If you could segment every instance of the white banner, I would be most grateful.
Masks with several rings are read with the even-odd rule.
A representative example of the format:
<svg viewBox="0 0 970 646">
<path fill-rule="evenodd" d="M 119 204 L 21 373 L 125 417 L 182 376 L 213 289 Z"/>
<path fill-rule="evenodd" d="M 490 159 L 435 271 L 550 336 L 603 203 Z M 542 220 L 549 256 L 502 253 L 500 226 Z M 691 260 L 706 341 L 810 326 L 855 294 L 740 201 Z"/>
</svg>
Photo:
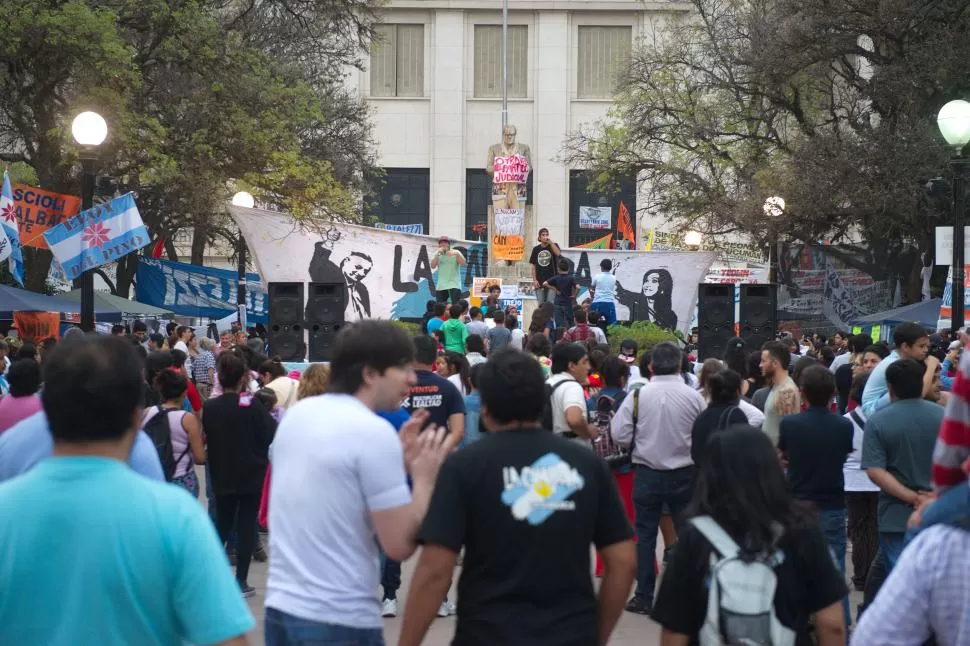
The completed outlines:
<svg viewBox="0 0 970 646">
<path fill-rule="evenodd" d="M 334 226 L 325 225 L 324 230 L 310 230 L 303 227 L 287 214 L 239 207 L 229 207 L 254 258 L 263 282 L 338 282 L 347 286 L 342 298 L 347 322 L 365 318 L 420 318 L 425 311 L 427 301 L 433 299 L 436 273 L 430 266 L 430 260 L 438 246 L 438 238 L 413 235 L 368 227 L 342 224 Z M 465 256 L 468 265 L 460 270 L 463 296 L 467 298 L 474 277 L 487 277 L 487 244 L 455 241 L 451 245 Z"/>
<path fill-rule="evenodd" d="M 609 230 L 612 228 L 611 223 L 612 207 L 601 207 L 579 206 L 579 227 L 583 229 L 600 230 Z"/>
<path fill-rule="evenodd" d="M 617 277 L 616 298 L 617 320 L 650 320 L 670 329 L 687 331 L 696 302 L 699 283 L 703 281 L 714 259 L 714 252 L 653 252 L 585 249 L 562 249 L 562 256 L 572 263 L 581 287 L 579 303 L 588 298 L 588 288 L 592 277 L 599 273 L 602 260 L 609 258 L 613 264 L 612 273 Z"/>
<path fill-rule="evenodd" d="M 509 208 L 494 208 L 495 224 L 495 233 L 498 235 L 524 236 L 524 228 L 525 210 L 520 208 L 519 209 Z"/>
</svg>

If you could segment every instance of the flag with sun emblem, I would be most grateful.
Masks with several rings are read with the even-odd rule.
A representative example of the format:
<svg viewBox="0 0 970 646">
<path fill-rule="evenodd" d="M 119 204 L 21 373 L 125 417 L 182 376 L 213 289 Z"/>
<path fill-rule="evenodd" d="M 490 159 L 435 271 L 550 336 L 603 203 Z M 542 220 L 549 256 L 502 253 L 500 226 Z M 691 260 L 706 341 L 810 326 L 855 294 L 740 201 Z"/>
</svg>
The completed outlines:
<svg viewBox="0 0 970 646">
<path fill-rule="evenodd" d="M 22 286 L 24 285 L 24 277 L 23 260 L 18 229 L 18 223 L 11 185 L 8 172 L 4 171 L 2 191 L 0 195 L 0 262 L 5 259 L 9 259 L 9 267 L 14 279 Z"/>
<path fill-rule="evenodd" d="M 116 260 L 149 244 L 150 237 L 137 209 L 132 192 L 104 204 L 98 205 L 71 218 L 45 232 L 44 236 L 55 258 L 60 264 L 68 280 L 74 280 L 86 271 Z"/>
</svg>

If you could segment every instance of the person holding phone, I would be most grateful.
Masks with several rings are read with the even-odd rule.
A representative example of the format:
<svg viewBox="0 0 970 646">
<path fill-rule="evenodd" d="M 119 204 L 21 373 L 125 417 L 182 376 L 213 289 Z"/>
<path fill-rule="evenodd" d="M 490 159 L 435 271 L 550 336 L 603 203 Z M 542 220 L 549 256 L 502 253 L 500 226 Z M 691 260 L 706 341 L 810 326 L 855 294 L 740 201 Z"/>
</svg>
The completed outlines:
<svg viewBox="0 0 970 646">
<path fill-rule="evenodd" d="M 439 240 L 439 247 L 431 262 L 432 270 L 437 269 L 436 284 L 436 300 L 440 303 L 450 302 L 457 305 L 461 297 L 460 267 L 466 266 L 466 260 L 460 252 L 451 248 L 450 239 L 446 236 L 442 236 Z"/>
</svg>

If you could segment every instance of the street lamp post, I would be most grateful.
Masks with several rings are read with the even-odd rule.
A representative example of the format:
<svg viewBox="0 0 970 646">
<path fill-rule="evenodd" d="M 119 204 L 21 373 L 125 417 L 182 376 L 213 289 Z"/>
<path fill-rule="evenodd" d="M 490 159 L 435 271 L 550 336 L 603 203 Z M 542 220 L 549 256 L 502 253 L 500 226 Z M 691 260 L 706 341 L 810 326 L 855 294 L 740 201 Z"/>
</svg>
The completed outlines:
<svg viewBox="0 0 970 646">
<path fill-rule="evenodd" d="M 246 243 L 240 231 L 237 248 L 238 264 L 238 285 L 237 302 L 239 322 L 242 330 L 245 331 L 247 326 L 246 289 L 247 291 L 247 274 L 246 270 L 247 258 L 247 248 Z M 255 208 L 255 202 L 254 197 L 249 193 L 245 191 L 240 191 L 235 194 L 232 199 L 232 205 L 247 208 Z"/>
<path fill-rule="evenodd" d="M 964 232 L 964 224 L 966 191 L 965 172 L 967 161 L 962 154 L 963 150 L 970 141 L 970 103 L 962 100 L 948 102 L 940 111 L 937 120 L 940 131 L 946 141 L 955 151 L 955 155 L 951 162 L 954 177 L 953 182 L 953 201 L 954 219 L 952 265 L 952 285 L 951 328 L 955 331 L 964 326 L 964 287 L 965 283 Z"/>
<path fill-rule="evenodd" d="M 72 134 L 76 142 L 81 145 L 80 159 L 82 166 L 81 188 L 82 212 L 93 208 L 93 202 L 97 155 L 97 148 L 106 138 L 108 130 L 105 120 L 97 113 L 88 111 L 78 114 L 72 122 Z M 95 330 L 93 271 L 85 270 L 81 275 L 81 329 L 87 333 Z"/>
<path fill-rule="evenodd" d="M 769 226 L 770 236 L 769 247 L 769 272 L 768 281 L 771 285 L 777 282 L 778 264 L 778 237 L 777 226 L 774 221 L 784 214 L 786 204 L 784 198 L 777 196 L 766 198 L 763 207 L 764 214 L 770 219 Z"/>
</svg>

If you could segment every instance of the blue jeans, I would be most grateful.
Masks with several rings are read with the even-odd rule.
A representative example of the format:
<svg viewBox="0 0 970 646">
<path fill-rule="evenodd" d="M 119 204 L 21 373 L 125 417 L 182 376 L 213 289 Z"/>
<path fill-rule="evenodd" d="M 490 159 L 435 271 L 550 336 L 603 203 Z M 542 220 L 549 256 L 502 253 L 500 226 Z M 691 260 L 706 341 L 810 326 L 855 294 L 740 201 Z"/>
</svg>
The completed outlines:
<svg viewBox="0 0 970 646">
<path fill-rule="evenodd" d="M 611 302 L 592 302 L 590 305 L 590 310 L 598 312 L 604 319 L 607 325 L 612 325 L 617 322 L 615 304 Z"/>
<path fill-rule="evenodd" d="M 838 568 L 844 578 L 845 572 L 846 532 L 846 509 L 825 509 L 819 510 L 819 519 L 820 525 Z M 849 610 L 848 595 L 842 600 L 846 627 L 851 626 L 851 615 Z"/>
<path fill-rule="evenodd" d="M 555 304 L 554 307 L 554 315 L 556 327 L 564 330 L 574 326 L 573 308 L 572 304 L 567 305 Z"/>
<path fill-rule="evenodd" d="M 273 608 L 266 608 L 264 623 L 265 646 L 345 646 L 349 645 L 360 646 L 385 646 L 381 628 L 356 628 L 298 618 Z"/>
<path fill-rule="evenodd" d="M 693 466 L 667 471 L 656 470 L 640 465 L 636 465 L 633 495 L 637 541 L 638 568 L 636 598 L 652 606 L 656 583 L 655 563 L 657 535 L 663 506 L 668 505 L 675 522 L 679 521 L 683 511 L 692 497 L 695 473 Z"/>
<path fill-rule="evenodd" d="M 397 592 L 401 585 L 401 563 L 393 560 L 383 554 L 381 584 L 383 591 L 383 600 L 396 600 Z"/>
<path fill-rule="evenodd" d="M 905 534 L 901 532 L 879 532 L 879 546 L 885 560 L 886 570 L 886 576 L 890 573 L 895 566 L 905 545 Z"/>
</svg>

